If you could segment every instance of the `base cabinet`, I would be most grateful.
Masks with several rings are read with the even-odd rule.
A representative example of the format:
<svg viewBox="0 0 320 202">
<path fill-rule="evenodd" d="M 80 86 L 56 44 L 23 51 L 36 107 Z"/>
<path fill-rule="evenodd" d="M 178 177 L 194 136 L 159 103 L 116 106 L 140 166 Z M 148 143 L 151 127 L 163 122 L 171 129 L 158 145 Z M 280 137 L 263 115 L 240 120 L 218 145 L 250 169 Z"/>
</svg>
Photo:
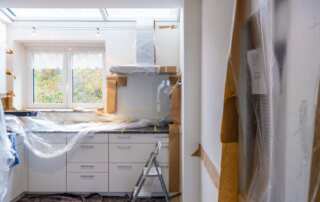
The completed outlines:
<svg viewBox="0 0 320 202">
<path fill-rule="evenodd" d="M 28 158 L 29 162 L 28 177 L 28 192 L 67 192 L 66 185 L 66 155 L 63 155 L 56 158 L 49 159 L 45 159 L 37 157 L 33 153 L 29 152 Z M 58 147 L 62 147 L 65 145 L 54 145 Z"/>
<path fill-rule="evenodd" d="M 20 164 L 19 164 L 12 169 L 9 174 L 9 181 L 8 186 L 7 195 L 4 202 L 8 202 L 12 201 L 18 197 L 22 194 L 27 190 L 27 166 L 25 156 L 24 146 L 21 144 L 22 145 L 18 145 L 18 147 L 17 151 L 19 156 L 20 162 Z"/>
<path fill-rule="evenodd" d="M 163 175 L 168 186 L 168 134 L 102 134 L 100 133 L 86 137 L 76 145 L 73 149 L 63 156 L 51 159 L 44 159 L 37 157 L 29 151 L 28 154 L 28 192 L 37 193 L 54 193 L 58 192 L 83 193 L 131 192 L 143 168 L 145 162 L 149 155 L 155 149 L 155 143 L 161 141 L 163 145 L 159 158 Z M 56 147 L 62 147 L 71 139 L 73 134 L 57 134 L 44 133 L 43 136 Z M 146 185 L 142 191 L 151 192 L 161 192 L 161 187 L 159 181 L 154 178 L 146 181 Z M 56 135 L 59 135 L 66 138 L 61 140 L 57 140 Z"/>
</svg>

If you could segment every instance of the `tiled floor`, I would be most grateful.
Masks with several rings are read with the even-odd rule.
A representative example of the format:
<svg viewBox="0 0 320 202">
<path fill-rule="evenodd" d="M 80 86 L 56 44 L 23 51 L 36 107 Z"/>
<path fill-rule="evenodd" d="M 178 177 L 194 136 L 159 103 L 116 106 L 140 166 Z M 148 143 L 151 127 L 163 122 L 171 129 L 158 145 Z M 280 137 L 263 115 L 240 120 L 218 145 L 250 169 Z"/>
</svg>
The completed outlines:
<svg viewBox="0 0 320 202">
<path fill-rule="evenodd" d="M 99 195 L 84 196 L 68 195 L 49 195 L 45 196 L 33 195 L 28 195 L 18 201 L 19 202 L 128 202 L 128 199 L 121 197 L 123 198 L 117 197 L 103 197 Z M 160 199 L 141 199 L 137 201 L 140 202 L 163 202 L 166 200 Z M 176 198 L 170 201 L 174 202 L 179 202 L 179 197 L 175 197 Z"/>
</svg>

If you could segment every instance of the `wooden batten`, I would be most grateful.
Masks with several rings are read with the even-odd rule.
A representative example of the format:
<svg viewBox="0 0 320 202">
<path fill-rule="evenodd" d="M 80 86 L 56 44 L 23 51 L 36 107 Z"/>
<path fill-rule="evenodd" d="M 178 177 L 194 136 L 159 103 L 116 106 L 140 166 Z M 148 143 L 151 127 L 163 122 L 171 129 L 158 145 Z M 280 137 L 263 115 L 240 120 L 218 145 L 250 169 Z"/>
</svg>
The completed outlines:
<svg viewBox="0 0 320 202">
<path fill-rule="evenodd" d="M 169 79 L 172 86 L 172 89 L 170 97 L 171 97 L 171 109 L 170 113 L 172 121 L 176 124 L 180 124 L 181 122 L 181 89 L 180 80 L 180 76 L 170 76 Z"/>
<path fill-rule="evenodd" d="M 107 100 L 105 104 L 104 112 L 107 113 L 115 113 L 117 110 L 117 103 L 118 87 L 126 86 L 127 84 L 127 77 L 125 76 L 117 75 L 107 76 Z"/>
<path fill-rule="evenodd" d="M 219 197 L 218 201 L 221 202 L 237 202 L 238 200 L 238 177 L 239 179 L 238 172 L 238 143 L 222 143 L 222 149 L 221 168 L 219 186 Z"/>
<path fill-rule="evenodd" d="M 177 74 L 178 72 L 177 67 L 175 66 L 161 66 L 159 72 L 161 74 Z"/>
<path fill-rule="evenodd" d="M 169 191 L 172 192 L 180 192 L 180 142 L 180 125 L 176 124 L 171 124 L 169 127 L 169 177 Z"/>
</svg>

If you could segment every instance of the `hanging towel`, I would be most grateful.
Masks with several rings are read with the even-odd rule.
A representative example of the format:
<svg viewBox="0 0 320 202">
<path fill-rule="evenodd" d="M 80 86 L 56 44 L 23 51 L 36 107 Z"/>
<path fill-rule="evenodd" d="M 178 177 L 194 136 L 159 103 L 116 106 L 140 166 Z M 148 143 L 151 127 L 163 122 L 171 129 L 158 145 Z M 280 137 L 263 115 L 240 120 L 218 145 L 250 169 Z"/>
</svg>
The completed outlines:
<svg viewBox="0 0 320 202">
<path fill-rule="evenodd" d="M 17 151 L 17 147 L 16 142 L 17 144 L 16 138 L 16 134 L 14 133 L 9 133 L 8 135 L 10 140 L 12 144 L 11 145 L 11 150 L 12 154 L 14 157 L 14 159 L 9 162 L 10 168 L 12 168 L 19 164 L 20 162 L 20 160 L 19 155 Z"/>
</svg>

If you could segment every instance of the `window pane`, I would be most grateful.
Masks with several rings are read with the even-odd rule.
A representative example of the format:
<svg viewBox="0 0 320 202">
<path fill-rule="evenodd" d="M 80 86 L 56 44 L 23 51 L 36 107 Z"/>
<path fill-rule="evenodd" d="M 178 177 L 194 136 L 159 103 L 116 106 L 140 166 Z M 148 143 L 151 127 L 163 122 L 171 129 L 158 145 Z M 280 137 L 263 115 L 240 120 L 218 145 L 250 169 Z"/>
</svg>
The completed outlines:
<svg viewBox="0 0 320 202">
<path fill-rule="evenodd" d="M 103 93 L 102 94 L 103 78 L 103 58 L 102 53 L 80 53 L 78 54 L 74 54 L 72 58 L 73 78 L 73 103 L 102 103 Z"/>
<path fill-rule="evenodd" d="M 34 85 L 34 103 L 41 104 L 60 104 L 64 103 L 63 77 L 63 73 L 62 69 L 34 69 L 33 71 Z"/>
</svg>

